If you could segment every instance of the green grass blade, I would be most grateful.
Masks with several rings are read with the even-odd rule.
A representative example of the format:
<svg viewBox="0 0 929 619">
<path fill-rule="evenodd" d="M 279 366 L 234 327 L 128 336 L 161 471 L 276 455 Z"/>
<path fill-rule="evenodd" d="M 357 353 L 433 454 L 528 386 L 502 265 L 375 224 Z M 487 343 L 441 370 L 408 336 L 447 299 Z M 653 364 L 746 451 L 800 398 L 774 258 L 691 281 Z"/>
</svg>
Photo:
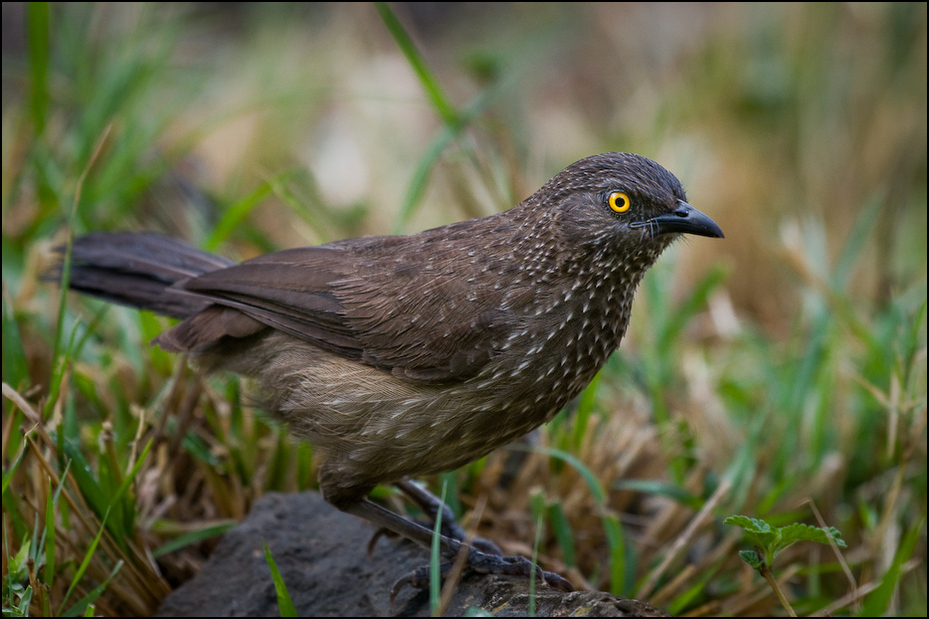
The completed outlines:
<svg viewBox="0 0 929 619">
<path fill-rule="evenodd" d="M 24 508 L 22 508 L 14 492 L 7 491 L 2 494 L 2 498 L 3 514 L 9 518 L 4 518 L 4 527 L 8 521 L 12 525 L 16 539 L 22 539 L 28 532 L 28 527 L 23 517 Z M 3 539 L 4 547 L 6 547 L 6 539 Z"/>
<path fill-rule="evenodd" d="M 433 107 L 443 122 L 444 128 L 428 146 L 415 171 L 399 214 L 398 222 L 394 229 L 395 233 L 403 232 L 423 194 L 432 170 L 444 151 L 461 133 L 464 128 L 476 118 L 480 116 L 489 104 L 503 91 L 503 87 L 488 90 L 480 94 L 460 111 L 456 110 L 423 57 L 387 3 L 380 2 L 375 5 L 388 30 L 412 67 Z"/>
<path fill-rule="evenodd" d="M 836 262 L 831 275 L 831 285 L 837 290 L 844 290 L 849 284 L 859 258 L 865 250 L 867 242 L 873 237 L 876 223 L 884 205 L 883 200 L 872 198 L 864 207 L 855 221 L 853 227 L 842 248 L 841 253 Z"/>
<path fill-rule="evenodd" d="M 445 504 L 451 509 L 456 518 L 460 517 L 463 511 L 458 495 L 461 490 L 458 481 L 458 476 L 455 471 L 438 474 L 442 481 L 443 487 L 446 488 Z"/>
<path fill-rule="evenodd" d="M 272 185 L 270 181 L 260 183 L 259 187 L 228 208 L 203 245 L 203 250 L 214 252 L 235 230 L 254 208 L 263 200 L 272 193 Z"/>
<path fill-rule="evenodd" d="M 46 2 L 25 3 L 28 40 L 30 79 L 30 110 L 35 132 L 38 136 L 44 131 L 49 100 L 49 90 L 48 83 L 51 17 L 50 4 Z"/>
<path fill-rule="evenodd" d="M 598 387 L 602 377 L 602 371 L 600 371 L 594 377 L 588 386 L 583 390 L 579 399 L 577 410 L 574 415 L 572 438 L 572 445 L 574 449 L 580 448 L 584 441 L 590 416 L 593 411 Z"/>
<path fill-rule="evenodd" d="M 547 509 L 547 515 L 553 531 L 561 549 L 564 563 L 569 567 L 576 567 L 577 563 L 576 552 L 573 534 L 563 507 L 560 502 L 553 502 Z"/>
<path fill-rule="evenodd" d="M 691 290 L 685 301 L 677 306 L 674 311 L 670 313 L 668 322 L 664 325 L 659 341 L 659 351 L 667 351 L 677 342 L 681 341 L 681 334 L 694 317 L 707 306 L 707 302 L 712 293 L 722 285 L 727 277 L 729 269 L 722 265 L 716 264 L 697 283 Z"/>
<path fill-rule="evenodd" d="M 503 85 L 499 88 L 489 90 L 479 95 L 466 105 L 459 122 L 454 125 L 447 125 L 439 132 L 428 146 L 420 160 L 409 184 L 405 198 L 398 215 L 397 223 L 394 227 L 393 233 L 403 233 L 424 193 L 431 173 L 444 151 L 461 134 L 462 130 L 482 114 L 503 90 Z"/>
<path fill-rule="evenodd" d="M 68 599 L 81 580 L 88 567 L 106 527 L 109 511 L 104 515 L 99 530 L 88 548 L 82 561 L 63 599 L 59 608 L 58 614 L 62 614 L 62 609 L 64 609 Z"/>
<path fill-rule="evenodd" d="M 694 510 L 698 510 L 703 506 L 703 501 L 679 486 L 675 484 L 658 480 L 642 479 L 624 479 L 615 481 L 611 487 L 616 490 L 623 490 L 632 491 L 661 496 L 671 499 Z"/>
<path fill-rule="evenodd" d="M 441 564 L 442 560 L 441 555 L 441 545 L 440 541 L 441 537 L 442 514 L 444 509 L 447 493 L 447 479 L 443 480 L 440 501 L 435 520 L 433 536 L 430 551 L 430 602 L 431 616 L 437 616 L 441 607 Z"/>
<path fill-rule="evenodd" d="M 285 583 L 266 543 L 263 543 L 266 561 L 270 569 L 275 588 L 279 610 L 282 617 L 295 617 L 299 616 L 295 608 Z"/>
<path fill-rule="evenodd" d="M 538 558 L 538 549 L 541 542 L 544 526 L 544 512 L 540 511 L 536 519 L 536 529 L 533 544 L 533 548 L 531 560 L 533 566 L 537 566 Z M 528 616 L 532 617 L 536 617 L 536 603 L 537 599 L 536 592 L 536 575 L 534 571 L 530 577 L 529 585 Z"/>
<path fill-rule="evenodd" d="M 602 516 L 603 524 L 607 539 L 610 561 L 610 592 L 616 595 L 629 595 L 634 585 L 633 579 L 634 575 L 634 570 L 628 561 L 626 543 L 618 517 L 611 513 L 607 513 Z"/>
<path fill-rule="evenodd" d="M 573 455 L 562 450 L 549 447 L 525 447 L 513 445 L 509 448 L 541 453 L 562 460 L 579 472 L 590 490 L 600 511 L 609 549 L 611 581 L 611 592 L 620 595 L 630 591 L 632 572 L 627 570 L 626 546 L 621 526 L 617 517 L 608 511 L 606 503 L 606 492 L 592 471 Z"/>
<path fill-rule="evenodd" d="M 577 470 L 584 480 L 591 492 L 598 506 L 605 506 L 606 498 L 606 493 L 603 487 L 592 471 L 575 456 L 562 450 L 555 448 L 539 446 L 528 446 L 512 445 L 508 448 L 517 450 L 530 451 L 539 453 L 562 460 Z"/>
<path fill-rule="evenodd" d="M 452 142 L 457 135 L 457 131 L 446 127 L 432 141 L 421 158 L 410 182 L 393 231 L 395 233 L 405 232 L 406 227 L 425 191 L 430 174 L 447 146 Z"/>
<path fill-rule="evenodd" d="M 2 353 L 3 357 L 2 372 L 2 380 L 18 391 L 24 387 L 29 377 L 27 361 L 24 352 L 22 340 L 12 304 L 5 283 L 2 294 Z"/>
<path fill-rule="evenodd" d="M 108 513 L 115 513 L 119 516 L 111 520 L 110 529 L 115 535 L 118 543 L 135 535 L 135 518 L 136 510 L 135 499 L 127 494 L 128 489 L 133 483 L 144 463 L 154 440 L 150 439 L 136 460 L 131 470 L 122 480 L 111 499 L 108 508 Z M 103 458 L 101 462 L 101 469 L 107 459 Z"/>
<path fill-rule="evenodd" d="M 884 616 L 890 607 L 891 601 L 900 584 L 901 570 L 902 566 L 912 555 L 925 530 L 925 519 L 908 531 L 897 551 L 891 565 L 884 575 L 878 588 L 867 596 L 859 616 L 866 617 L 875 617 Z"/>
<path fill-rule="evenodd" d="M 278 198 L 309 226 L 320 238 L 325 238 L 327 232 L 325 227 L 319 219 L 308 207 L 306 201 L 299 198 L 289 186 L 290 181 L 300 180 L 299 171 L 294 170 L 276 175 L 268 179 L 268 183 L 274 196 Z M 311 199 L 308 203 L 312 203 L 316 200 Z"/>
<path fill-rule="evenodd" d="M 400 22 L 388 4 L 383 2 L 377 2 L 375 5 L 389 32 L 409 62 L 433 106 L 445 124 L 451 126 L 458 124 L 459 120 L 458 114 L 441 87 L 435 75 L 429 68 L 425 60 Z"/>
<path fill-rule="evenodd" d="M 86 616 L 94 616 L 93 609 L 93 603 L 106 589 L 109 584 L 124 564 L 123 560 L 119 560 L 114 567 L 105 581 L 96 587 L 89 593 L 64 612 L 61 616 L 72 617 L 81 615 Z"/>
<path fill-rule="evenodd" d="M 51 481 L 49 479 L 47 493 L 49 498 L 46 503 L 45 522 L 45 538 L 44 542 L 45 550 L 45 564 L 43 577 L 43 581 L 45 585 L 50 587 L 53 583 L 55 572 L 55 545 L 56 541 L 55 512 L 57 493 L 53 495 Z"/>
<path fill-rule="evenodd" d="M 55 517 L 61 493 L 64 487 L 64 483 L 62 481 L 51 497 L 47 504 L 46 515 L 45 557 L 44 582 L 46 586 L 51 587 L 55 576 L 56 562 L 56 524 Z M 69 460 L 60 476 L 61 481 L 66 479 L 72 462 Z M 51 488 L 49 488 L 49 493 L 51 496 Z"/>
<path fill-rule="evenodd" d="M 18 453 L 12 463 L 5 470 L 2 477 L 2 493 L 5 494 L 12 478 L 14 475 L 25 453 L 26 443 L 24 439 L 21 443 Z"/>
<path fill-rule="evenodd" d="M 239 524 L 236 520 L 209 526 L 197 530 L 189 532 L 176 538 L 154 550 L 151 555 L 155 558 L 168 554 L 194 543 L 222 535 Z"/>
</svg>

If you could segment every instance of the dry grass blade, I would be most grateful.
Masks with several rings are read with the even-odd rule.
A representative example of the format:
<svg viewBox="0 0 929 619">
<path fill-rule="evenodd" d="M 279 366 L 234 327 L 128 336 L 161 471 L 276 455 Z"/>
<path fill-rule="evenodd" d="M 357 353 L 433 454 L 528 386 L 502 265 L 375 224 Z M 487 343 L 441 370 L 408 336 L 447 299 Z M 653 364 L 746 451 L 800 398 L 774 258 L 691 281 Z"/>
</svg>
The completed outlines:
<svg viewBox="0 0 929 619">
<path fill-rule="evenodd" d="M 644 598 L 648 598 L 661 578 L 672 563 L 678 559 L 699 529 L 707 523 L 709 517 L 712 513 L 724 499 L 732 488 L 732 482 L 728 480 L 723 480 L 698 513 L 693 517 L 688 525 L 667 549 L 664 559 L 649 575 L 638 590 L 638 594 Z"/>
</svg>

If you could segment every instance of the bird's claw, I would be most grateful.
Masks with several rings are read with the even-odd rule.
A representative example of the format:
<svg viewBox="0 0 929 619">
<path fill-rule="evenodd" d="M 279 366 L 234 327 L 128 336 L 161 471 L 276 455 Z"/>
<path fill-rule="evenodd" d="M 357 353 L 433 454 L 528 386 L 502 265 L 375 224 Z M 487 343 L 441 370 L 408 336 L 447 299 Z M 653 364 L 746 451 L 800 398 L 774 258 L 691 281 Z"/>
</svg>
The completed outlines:
<svg viewBox="0 0 929 619">
<path fill-rule="evenodd" d="M 496 554 L 491 554 L 472 548 L 469 552 L 464 568 L 477 573 L 529 577 L 533 575 L 543 583 L 559 591 L 570 592 L 575 590 L 573 586 L 568 580 L 556 573 L 546 571 L 522 556 L 503 556 Z M 414 588 L 423 589 L 430 585 L 431 565 L 425 565 L 415 570 L 406 576 L 398 580 L 391 589 L 390 600 L 392 605 L 397 594 L 408 585 Z M 439 565 L 439 575 L 444 580 L 451 571 L 452 562 L 444 562 Z"/>
</svg>

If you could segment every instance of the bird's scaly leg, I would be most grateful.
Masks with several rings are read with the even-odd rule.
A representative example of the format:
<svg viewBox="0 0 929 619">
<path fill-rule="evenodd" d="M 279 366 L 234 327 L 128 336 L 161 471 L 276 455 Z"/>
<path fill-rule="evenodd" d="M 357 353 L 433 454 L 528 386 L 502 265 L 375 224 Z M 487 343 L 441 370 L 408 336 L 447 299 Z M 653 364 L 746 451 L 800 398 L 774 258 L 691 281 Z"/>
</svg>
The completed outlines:
<svg viewBox="0 0 929 619">
<path fill-rule="evenodd" d="M 509 557 L 486 553 L 457 539 L 440 534 L 439 542 L 441 554 L 447 560 L 440 567 L 440 573 L 444 578 L 451 568 L 452 563 L 464 546 L 468 549 L 466 567 L 478 573 L 524 576 L 534 575 L 553 588 L 572 592 L 574 588 L 569 581 L 557 574 L 543 570 L 524 557 L 515 556 Z M 342 506 L 343 510 L 413 541 L 427 548 L 431 547 L 433 536 L 432 531 L 393 512 L 365 498 L 359 501 Z M 391 600 L 406 584 L 418 588 L 425 588 L 429 583 L 430 566 L 425 566 L 400 579 L 394 586 L 391 593 Z"/>
</svg>

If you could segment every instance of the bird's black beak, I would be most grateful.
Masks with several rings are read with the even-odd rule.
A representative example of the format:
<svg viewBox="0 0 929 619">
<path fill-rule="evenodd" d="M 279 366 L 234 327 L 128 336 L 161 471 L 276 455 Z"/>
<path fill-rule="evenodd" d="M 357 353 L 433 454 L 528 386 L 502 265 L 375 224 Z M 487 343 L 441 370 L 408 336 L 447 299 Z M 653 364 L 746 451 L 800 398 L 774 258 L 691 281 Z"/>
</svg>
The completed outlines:
<svg viewBox="0 0 929 619">
<path fill-rule="evenodd" d="M 672 233 L 684 233 L 717 238 L 724 238 L 724 234 L 718 225 L 709 217 L 685 202 L 678 200 L 678 206 L 673 212 L 657 216 L 645 221 L 633 223 L 630 227 L 643 227 L 656 228 L 659 234 Z"/>
</svg>

